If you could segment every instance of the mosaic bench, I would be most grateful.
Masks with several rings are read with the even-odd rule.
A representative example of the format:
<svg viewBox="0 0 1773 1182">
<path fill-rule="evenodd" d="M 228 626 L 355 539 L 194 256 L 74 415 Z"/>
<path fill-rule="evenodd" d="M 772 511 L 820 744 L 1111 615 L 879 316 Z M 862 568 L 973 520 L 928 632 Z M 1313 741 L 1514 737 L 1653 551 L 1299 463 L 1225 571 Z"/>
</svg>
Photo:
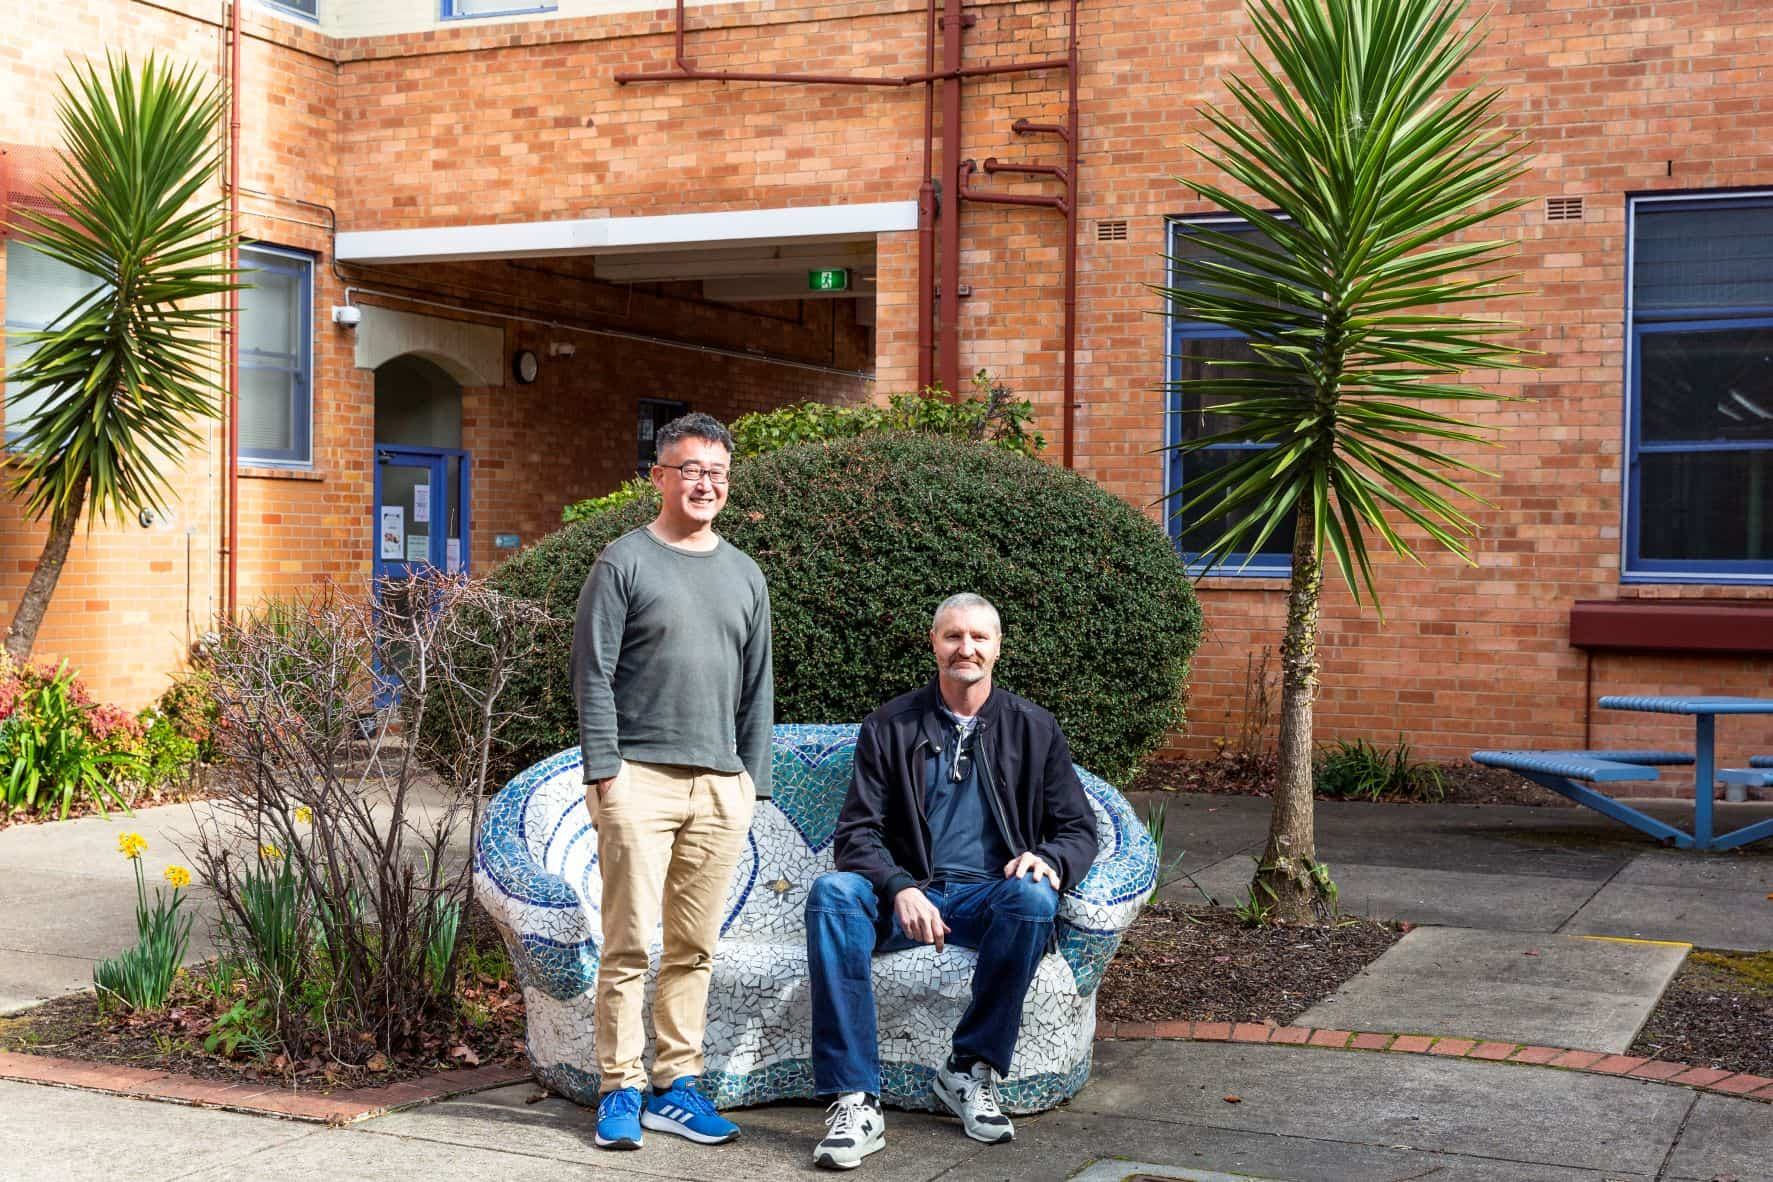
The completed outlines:
<svg viewBox="0 0 1773 1182">
<path fill-rule="evenodd" d="M 730 890 L 710 988 L 704 1088 L 722 1108 L 815 1096 L 810 1061 L 810 999 L 802 912 L 811 882 L 833 868 L 832 835 L 850 777 L 856 725 L 785 725 L 774 728 L 774 798 L 758 801 L 747 845 Z M 592 1019 L 600 939 L 600 885 L 592 824 L 584 803 L 577 748 L 551 757 L 516 776 L 486 808 L 475 851 L 476 894 L 502 933 L 516 966 L 527 1010 L 527 1051 L 537 1077 L 546 1087 L 581 1104 L 595 1105 L 598 1083 Z M 1045 1110 L 1074 1095 L 1089 1078 L 1095 1019 L 1095 990 L 1123 932 L 1138 912 L 1156 876 L 1156 851 L 1125 799 L 1105 781 L 1078 769 L 1098 817 L 1099 860 L 1060 902 L 1056 952 L 1043 960 L 1026 1002 L 1021 1040 L 1001 1093 L 1006 1109 L 1019 1114 Z M 900 1108 L 933 1109 L 929 1085 L 969 997 L 975 954 L 966 948 L 925 946 L 874 958 L 885 1102 Z M 659 949 L 655 943 L 648 983 L 649 1009 Z"/>
</svg>

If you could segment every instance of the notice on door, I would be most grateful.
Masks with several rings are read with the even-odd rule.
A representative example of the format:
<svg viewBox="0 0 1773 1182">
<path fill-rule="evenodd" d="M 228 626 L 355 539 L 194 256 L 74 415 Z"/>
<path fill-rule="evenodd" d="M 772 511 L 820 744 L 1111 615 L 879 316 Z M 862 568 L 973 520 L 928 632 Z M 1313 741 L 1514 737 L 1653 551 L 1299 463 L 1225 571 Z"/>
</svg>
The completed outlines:
<svg viewBox="0 0 1773 1182">
<path fill-rule="evenodd" d="M 460 572 L 462 568 L 461 547 L 461 539 L 454 537 L 446 539 L 446 573 L 455 574 Z"/>
<path fill-rule="evenodd" d="M 382 506 L 380 528 L 380 557 L 384 560 L 403 560 L 405 556 L 405 516 L 404 505 Z"/>
<path fill-rule="evenodd" d="M 406 560 L 410 562 L 429 562 L 429 538 L 424 535 L 415 533 L 410 535 L 406 539 Z"/>
<path fill-rule="evenodd" d="M 418 485 L 413 488 L 413 515 L 412 519 L 415 524 L 428 523 L 431 519 L 431 489 L 429 485 Z"/>
</svg>

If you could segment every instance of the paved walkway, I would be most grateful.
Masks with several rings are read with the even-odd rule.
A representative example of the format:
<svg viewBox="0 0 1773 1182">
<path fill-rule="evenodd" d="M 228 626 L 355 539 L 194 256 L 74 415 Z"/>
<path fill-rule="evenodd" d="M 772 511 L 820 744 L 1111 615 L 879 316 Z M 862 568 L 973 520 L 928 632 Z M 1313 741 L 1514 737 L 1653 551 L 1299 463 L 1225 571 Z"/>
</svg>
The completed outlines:
<svg viewBox="0 0 1773 1182">
<path fill-rule="evenodd" d="M 1102 1041 L 1092 1082 L 1069 1107 L 1021 1122 L 1013 1145 L 987 1148 L 965 1140 L 951 1120 L 891 1113 L 889 1147 L 863 1169 L 881 1179 L 1122 1179 L 1143 1174 L 1217 1182 L 1239 1177 L 1305 1182 L 1533 1182 L 1540 1179 L 1773 1181 L 1773 1119 L 1766 1103 L 1643 1079 L 1486 1060 L 1478 1045 L 1447 1039 L 1448 1053 L 1367 1053 L 1321 1046 L 1209 1041 Z M 0 1082 L 0 1145 L 8 1179 L 106 1178 L 179 1179 L 268 1178 L 612 1178 L 769 1179 L 807 1174 L 821 1113 L 815 1106 L 777 1105 L 743 1114 L 746 1135 L 736 1145 L 709 1151 L 654 1135 L 642 1153 L 616 1156 L 593 1149 L 586 1114 L 523 1083 L 337 1128 L 20 1083 Z M 1721 855 L 1674 854 L 1583 809 L 1321 804 L 1320 843 L 1349 911 L 1474 930 L 1500 952 L 1542 936 L 1606 935 L 1734 948 L 1773 944 L 1773 848 Z M 92 956 L 112 954 L 130 938 L 131 877 L 115 846 L 125 823 L 85 822 L 0 832 L 0 969 L 0 995 L 21 1001 L 87 983 Z M 1170 847 L 1190 850 L 1185 865 L 1216 896 L 1235 902 L 1266 830 L 1266 800 L 1199 796 L 1171 799 Z M 1580 1046 L 1543 1025 L 1545 994 L 1526 979 L 1486 1021 L 1508 1022 L 1511 1004 L 1522 1029 L 1496 1028 L 1495 1038 Z M 172 805 L 126 823 L 150 838 L 149 869 L 156 874 L 191 811 Z M 1627 1001 L 1666 977 L 1625 965 Z M 1475 995 L 1483 984 L 1451 975 L 1435 987 Z M 1198 900 L 1194 886 L 1179 881 L 1163 897 Z M 1421 1030 L 1406 1013 L 1384 1029 Z M 1343 1000 L 1370 1005 L 1383 988 Z M 1345 1038 L 1337 1047 L 1384 1045 Z M 1431 947 L 1416 965 L 1437 963 Z"/>
</svg>

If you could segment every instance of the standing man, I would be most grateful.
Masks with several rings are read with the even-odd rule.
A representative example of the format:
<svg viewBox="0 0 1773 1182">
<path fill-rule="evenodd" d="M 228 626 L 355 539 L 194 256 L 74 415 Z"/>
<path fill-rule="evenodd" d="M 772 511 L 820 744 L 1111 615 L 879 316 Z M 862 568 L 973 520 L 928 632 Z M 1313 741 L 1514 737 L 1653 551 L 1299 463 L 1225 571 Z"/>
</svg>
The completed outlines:
<svg viewBox="0 0 1773 1182">
<path fill-rule="evenodd" d="M 938 672 L 933 682 L 884 704 L 863 722 L 856 744 L 853 779 L 834 834 L 836 871 L 815 880 L 806 907 L 812 1002 L 813 1072 L 818 1093 L 834 1098 L 813 1160 L 822 1167 L 848 1170 L 885 1145 L 878 1044 L 870 961 L 873 953 L 948 942 L 978 950 L 971 1001 L 953 1035 L 952 1053 L 934 1077 L 935 1096 L 961 1119 L 967 1136 L 986 1143 L 1009 1141 L 1014 1129 L 998 1103 L 997 1079 L 1008 1071 L 1017 1042 L 1025 996 L 1052 938 L 1060 891 L 1087 874 L 1097 851 L 1096 823 L 1059 726 L 1047 710 L 991 684 L 1002 641 L 998 611 L 978 595 L 958 594 L 936 609 L 930 635 Z"/>
<path fill-rule="evenodd" d="M 602 953 L 596 983 L 595 1039 L 602 1077 L 595 1144 L 607 1149 L 639 1149 L 643 1126 L 713 1145 L 733 1139 L 739 1132 L 697 1089 L 712 959 L 731 874 L 742 850 L 756 794 L 769 788 L 773 702 L 770 606 L 765 579 L 753 560 L 716 534 L 711 526 L 727 500 L 733 441 L 721 422 L 696 412 L 661 427 L 650 477 L 662 500 L 657 518 L 606 546 L 578 598 L 572 657 L 587 804 L 595 824 L 602 881 Z M 663 943 L 654 1004 L 656 1053 L 649 1094 L 643 1065 L 643 1000 L 649 941 L 663 918 Z"/>
</svg>

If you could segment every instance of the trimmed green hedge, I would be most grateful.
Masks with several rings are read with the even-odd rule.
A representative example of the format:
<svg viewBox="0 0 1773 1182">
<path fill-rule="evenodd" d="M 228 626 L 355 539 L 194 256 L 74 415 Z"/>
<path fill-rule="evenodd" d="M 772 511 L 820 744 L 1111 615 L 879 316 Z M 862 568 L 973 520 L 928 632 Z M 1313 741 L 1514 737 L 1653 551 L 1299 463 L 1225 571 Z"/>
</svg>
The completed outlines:
<svg viewBox="0 0 1773 1182">
<path fill-rule="evenodd" d="M 774 622 L 777 719 L 781 722 L 858 721 L 886 699 L 926 681 L 934 673 L 928 640 L 931 612 L 946 595 L 966 589 L 988 597 L 1002 613 L 1006 636 L 996 681 L 1055 712 L 1081 765 L 1121 784 L 1183 719 L 1182 692 L 1200 632 L 1200 613 L 1185 571 L 1162 528 L 1084 477 L 1002 449 L 923 435 L 878 435 L 789 448 L 737 464 L 719 532 L 755 558 L 770 582 Z M 490 577 L 498 589 L 545 603 L 556 616 L 570 619 L 583 581 L 604 544 L 650 520 L 657 507 L 647 500 L 623 505 L 565 527 L 513 557 Z M 568 668 L 571 629 L 564 629 L 513 692 L 527 709 L 504 733 L 498 762 L 508 772 L 577 741 Z"/>
</svg>

